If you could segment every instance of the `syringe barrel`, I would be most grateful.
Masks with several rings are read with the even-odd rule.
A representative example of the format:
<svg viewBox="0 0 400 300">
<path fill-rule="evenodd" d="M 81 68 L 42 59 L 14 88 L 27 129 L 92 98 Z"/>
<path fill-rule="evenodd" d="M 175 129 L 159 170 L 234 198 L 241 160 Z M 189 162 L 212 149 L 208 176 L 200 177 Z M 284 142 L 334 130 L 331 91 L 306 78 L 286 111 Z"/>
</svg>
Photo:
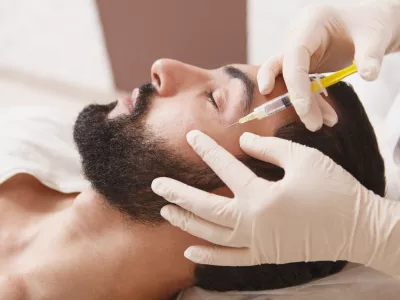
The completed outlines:
<svg viewBox="0 0 400 300">
<path fill-rule="evenodd" d="M 260 116 L 263 115 L 263 117 L 271 115 L 284 109 L 292 105 L 289 99 L 289 94 L 287 93 L 276 98 L 261 105 L 254 109 L 254 111 L 258 113 Z"/>
</svg>

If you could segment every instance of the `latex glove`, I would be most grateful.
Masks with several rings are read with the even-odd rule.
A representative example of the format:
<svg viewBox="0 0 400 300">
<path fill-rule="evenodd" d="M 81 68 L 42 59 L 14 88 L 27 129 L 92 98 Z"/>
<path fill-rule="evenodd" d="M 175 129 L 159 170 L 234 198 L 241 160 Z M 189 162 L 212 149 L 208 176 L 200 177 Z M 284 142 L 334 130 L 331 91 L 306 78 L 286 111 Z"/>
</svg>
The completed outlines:
<svg viewBox="0 0 400 300">
<path fill-rule="evenodd" d="M 219 246 L 190 246 L 184 255 L 195 263 L 234 266 L 241 266 L 268 263 L 278 264 L 302 261 L 346 260 L 371 266 L 392 275 L 400 276 L 400 208 L 399 203 L 381 198 L 365 188 L 352 176 L 329 158 L 317 150 L 288 141 L 271 137 L 261 137 L 247 133 L 242 136 L 240 142 L 242 149 L 248 154 L 258 159 L 270 162 L 285 169 L 285 177 L 277 182 L 270 182 L 258 177 L 238 160 L 209 137 L 197 131 L 191 131 L 186 138 L 191 146 L 225 183 L 235 195 L 233 199 L 202 191 L 172 179 L 164 178 L 154 179 L 152 186 L 153 191 L 175 205 L 167 205 L 161 211 L 162 216 L 172 224 L 196 236 Z"/>
<path fill-rule="evenodd" d="M 313 5 L 305 8 L 293 25 L 283 55 L 271 58 L 264 63 L 260 69 L 257 76 L 259 89 L 262 94 L 267 94 L 271 92 L 275 83 L 275 77 L 282 72 L 295 109 L 300 118 L 309 130 L 314 131 L 318 130 L 324 123 L 330 127 L 337 122 L 337 115 L 320 96 L 314 96 L 318 101 L 313 100 L 310 87 L 309 73 L 331 72 L 349 66 L 355 58 L 359 74 L 366 80 L 374 80 L 379 72 L 383 57 L 387 53 L 400 50 L 400 0 L 373 0 L 365 1 L 361 4 L 347 4 L 343 8 L 326 5 Z"/>
</svg>

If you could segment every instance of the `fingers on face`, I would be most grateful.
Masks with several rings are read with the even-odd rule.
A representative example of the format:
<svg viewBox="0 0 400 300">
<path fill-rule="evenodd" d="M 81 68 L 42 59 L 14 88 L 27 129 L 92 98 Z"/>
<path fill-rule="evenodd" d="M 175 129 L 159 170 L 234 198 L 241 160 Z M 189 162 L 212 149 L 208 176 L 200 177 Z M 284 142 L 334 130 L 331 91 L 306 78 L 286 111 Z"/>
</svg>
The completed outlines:
<svg viewBox="0 0 400 300">
<path fill-rule="evenodd" d="M 195 151 L 210 167 L 230 189 L 234 193 L 239 192 L 253 180 L 257 177 L 252 171 L 230 153 L 220 146 L 211 138 L 199 131 L 193 130 L 187 134 L 187 141 Z"/>
<path fill-rule="evenodd" d="M 278 166 L 283 168 L 288 167 L 286 160 L 290 154 L 293 143 L 290 141 L 274 137 L 262 137 L 255 135 L 251 133 L 245 133 L 241 136 L 240 143 L 241 147 L 245 153 L 260 160 L 271 163 Z"/>
</svg>

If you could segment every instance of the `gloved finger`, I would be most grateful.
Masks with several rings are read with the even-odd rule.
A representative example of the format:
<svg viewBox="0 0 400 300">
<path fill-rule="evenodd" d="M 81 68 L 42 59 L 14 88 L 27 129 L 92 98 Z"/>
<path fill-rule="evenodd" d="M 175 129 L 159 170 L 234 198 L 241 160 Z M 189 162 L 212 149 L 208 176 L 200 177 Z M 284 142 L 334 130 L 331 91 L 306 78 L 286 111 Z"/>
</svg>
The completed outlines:
<svg viewBox="0 0 400 300">
<path fill-rule="evenodd" d="M 240 141 L 240 145 L 244 152 L 253 157 L 260 160 L 271 163 L 284 169 L 287 167 L 290 167 L 290 163 L 287 159 L 291 157 L 292 147 L 295 143 L 290 141 L 274 137 L 261 137 L 257 135 L 250 133 L 246 132 L 241 135 Z"/>
<path fill-rule="evenodd" d="M 196 263 L 201 264 L 207 265 L 228 266 L 248 266 L 253 265 L 260 264 L 260 262 L 254 262 L 251 252 L 248 248 L 232 248 L 217 246 L 191 246 L 184 252 L 184 256 L 188 259 Z"/>
<path fill-rule="evenodd" d="M 314 132 L 320 129 L 323 125 L 323 119 L 321 110 L 317 99 L 318 99 L 319 94 L 315 94 L 311 96 L 311 100 L 309 112 L 306 117 L 302 119 L 300 118 L 308 130 Z"/>
<path fill-rule="evenodd" d="M 322 114 L 323 122 L 326 126 L 333 127 L 338 121 L 338 117 L 336 112 L 330 104 L 319 94 L 318 94 L 314 96 L 317 102 L 318 102 L 319 108 Z"/>
<path fill-rule="evenodd" d="M 282 67 L 283 75 L 290 97 L 292 103 L 301 120 L 310 131 L 317 131 L 323 124 L 322 115 L 319 110 L 313 109 L 313 103 L 310 79 L 309 78 L 311 58 L 321 45 L 321 40 L 324 35 L 324 29 L 317 26 L 321 17 L 321 13 L 325 14 L 326 12 L 313 11 L 309 17 L 307 14 L 303 15 L 305 24 L 301 25 L 302 29 L 295 32 L 295 35 L 285 48 Z M 316 116 L 315 112 L 320 112 Z"/>
<path fill-rule="evenodd" d="M 282 71 L 282 55 L 278 55 L 280 56 L 275 56 L 271 57 L 262 65 L 258 71 L 257 76 L 257 81 L 259 90 L 262 95 L 265 95 L 271 93 L 275 85 L 275 79 Z"/>
<path fill-rule="evenodd" d="M 311 99 L 312 95 L 309 76 L 310 55 L 305 47 L 296 47 L 294 45 L 291 51 L 285 52 L 283 63 L 283 76 L 290 96 L 290 100 L 301 120 L 307 125 L 308 118 L 312 103 Z"/>
<path fill-rule="evenodd" d="M 215 141 L 203 133 L 197 130 L 192 130 L 187 135 L 187 140 L 194 150 L 200 156 L 231 190 L 234 194 L 242 190 L 253 180 L 258 177 L 247 167 L 230 153 L 217 144 Z"/>
<path fill-rule="evenodd" d="M 174 226 L 178 227 L 192 235 L 215 244 L 226 246 L 235 247 L 243 247 L 243 244 L 231 239 L 233 231 L 229 228 L 212 223 L 197 216 L 192 213 L 177 206 L 171 205 L 166 205 L 161 210 L 161 215 Z"/>
<path fill-rule="evenodd" d="M 177 205 L 178 205 L 184 209 L 189 211 L 206 220 L 224 226 L 233 228 L 235 226 L 235 222 L 232 203 L 232 199 L 224 197 L 200 190 L 170 178 L 158 178 L 153 181 L 151 187 L 154 192 L 168 201 Z"/>
<path fill-rule="evenodd" d="M 384 55 L 390 40 L 390 37 L 387 37 L 389 31 L 385 30 L 386 31 L 380 31 L 378 32 L 372 31 L 367 35 L 364 33 L 354 34 L 353 38 L 355 47 L 355 59 L 357 67 L 358 72 L 362 78 L 368 81 L 374 80 L 378 77 Z"/>
</svg>

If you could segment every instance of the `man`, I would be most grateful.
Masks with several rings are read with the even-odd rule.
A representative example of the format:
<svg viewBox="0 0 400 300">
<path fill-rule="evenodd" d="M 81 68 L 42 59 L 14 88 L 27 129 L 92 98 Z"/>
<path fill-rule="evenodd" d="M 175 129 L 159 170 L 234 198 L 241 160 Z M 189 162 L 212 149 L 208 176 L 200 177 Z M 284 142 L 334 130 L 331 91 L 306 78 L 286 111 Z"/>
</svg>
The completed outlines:
<svg viewBox="0 0 400 300">
<path fill-rule="evenodd" d="M 215 70 L 205 70 L 171 60 L 159 60 L 152 67 L 152 83 L 135 90 L 133 96 L 105 106 L 94 105 L 86 108 L 80 113 L 74 128 L 74 138 L 81 156 L 84 173 L 93 188 L 80 194 L 67 195 L 55 192 L 45 177 L 16 174 L 0 186 L 0 195 L 3 207 L 2 227 L 2 274 L 7 275 L 0 285 L 0 296 L 19 299 L 26 297 L 33 299 L 169 299 L 182 288 L 195 284 L 213 290 L 254 290 L 286 287 L 299 284 L 337 272 L 343 268 L 345 262 L 298 263 L 285 265 L 267 265 L 240 268 L 199 266 L 185 259 L 181 254 L 190 245 L 209 244 L 172 226 L 161 218 L 159 211 L 166 202 L 151 191 L 150 184 L 155 177 L 168 176 L 221 195 L 232 195 L 212 171 L 207 168 L 186 143 L 185 134 L 192 129 L 200 129 L 212 137 L 262 177 L 277 181 L 284 175 L 281 169 L 248 157 L 239 149 L 238 138 L 245 130 L 261 135 L 274 135 L 316 147 L 342 165 L 367 187 L 382 195 L 385 187 L 383 163 L 372 128 L 357 97 L 350 87 L 343 83 L 329 89 L 330 96 L 327 100 L 339 115 L 339 124 L 332 128 L 326 127 L 312 134 L 300 123 L 294 111 L 289 109 L 261 121 L 228 127 L 253 108 L 287 91 L 282 81 L 278 82 L 273 93 L 267 98 L 261 95 L 255 87 L 255 78 L 258 66 L 234 65 Z M 352 110 L 352 118 L 347 117 Z"/>
</svg>

